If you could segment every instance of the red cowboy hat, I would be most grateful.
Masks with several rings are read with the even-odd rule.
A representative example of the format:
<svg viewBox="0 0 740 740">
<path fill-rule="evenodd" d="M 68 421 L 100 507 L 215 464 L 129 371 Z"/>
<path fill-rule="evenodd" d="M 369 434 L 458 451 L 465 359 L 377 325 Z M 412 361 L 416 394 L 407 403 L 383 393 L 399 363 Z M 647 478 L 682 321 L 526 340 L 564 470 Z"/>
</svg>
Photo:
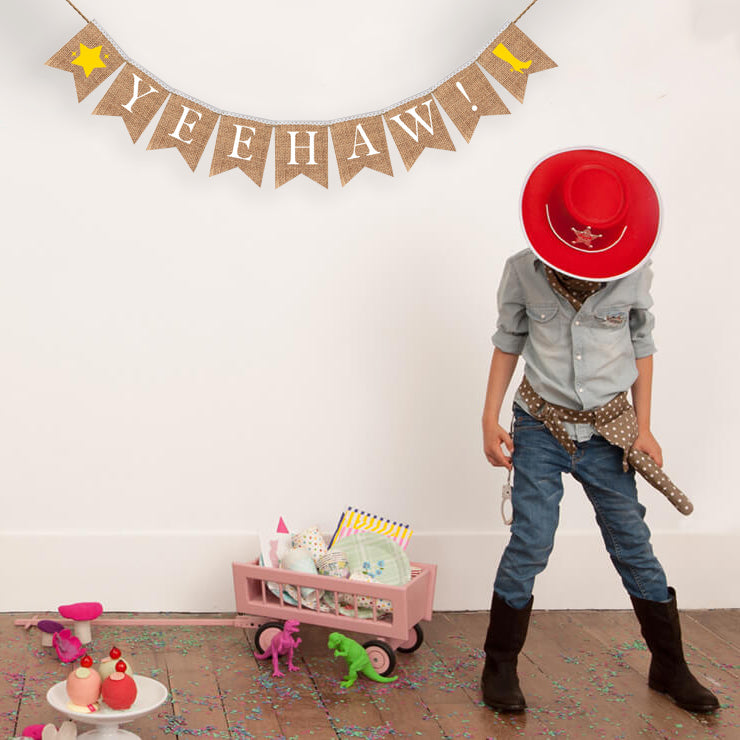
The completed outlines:
<svg viewBox="0 0 740 740">
<path fill-rule="evenodd" d="M 559 272 L 578 278 L 597 281 L 609 281 L 625 276 L 639 267 L 647 258 L 656 243 L 660 222 L 660 206 L 657 190 L 647 175 L 632 162 L 614 153 L 594 148 L 568 149 L 548 156 L 536 164 L 527 177 L 521 196 L 521 215 L 524 231 L 534 252 L 547 264 Z"/>
</svg>

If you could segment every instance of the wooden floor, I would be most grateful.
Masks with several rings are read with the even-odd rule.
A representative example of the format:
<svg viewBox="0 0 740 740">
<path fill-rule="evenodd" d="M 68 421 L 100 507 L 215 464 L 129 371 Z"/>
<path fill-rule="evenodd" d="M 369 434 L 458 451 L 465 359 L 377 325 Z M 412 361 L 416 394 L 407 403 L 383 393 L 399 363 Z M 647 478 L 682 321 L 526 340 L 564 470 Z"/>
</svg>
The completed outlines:
<svg viewBox="0 0 740 740">
<path fill-rule="evenodd" d="M 362 678 L 349 690 L 338 685 L 346 669 L 343 661 L 332 657 L 326 647 L 327 629 L 303 626 L 297 673 L 273 679 L 270 665 L 253 658 L 253 632 L 228 627 L 96 628 L 90 652 L 97 660 L 115 643 L 132 659 L 136 673 L 154 677 L 169 687 L 168 701 L 152 715 L 126 726 L 145 740 L 201 737 L 228 740 L 310 738 L 317 740 L 343 738 L 545 738 L 740 738 L 740 718 L 736 701 L 740 684 L 740 610 L 685 612 L 682 618 L 687 659 L 695 674 L 718 694 L 722 707 L 716 715 L 703 717 L 685 712 L 646 686 L 649 657 L 632 613 L 607 611 L 570 611 L 534 612 L 520 667 L 520 679 L 530 707 L 523 716 L 497 715 L 482 704 L 478 686 L 487 613 L 437 613 L 431 623 L 423 623 L 425 642 L 415 654 L 399 655 L 396 684 L 378 684 Z M 63 720 L 45 701 L 46 689 L 65 677 L 70 668 L 60 664 L 52 650 L 38 646 L 38 632 L 13 626 L 14 619 L 26 615 L 0 614 L 0 738 L 12 737 L 31 724 Z"/>
</svg>

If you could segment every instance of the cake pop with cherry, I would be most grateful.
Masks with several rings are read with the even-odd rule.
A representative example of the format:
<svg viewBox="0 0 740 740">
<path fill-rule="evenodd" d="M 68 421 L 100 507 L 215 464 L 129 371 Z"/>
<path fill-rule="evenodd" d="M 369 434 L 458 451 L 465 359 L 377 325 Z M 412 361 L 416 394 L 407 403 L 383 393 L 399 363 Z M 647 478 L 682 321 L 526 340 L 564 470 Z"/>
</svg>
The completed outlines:
<svg viewBox="0 0 740 740">
<path fill-rule="evenodd" d="M 115 671 L 102 682 L 102 698 L 106 705 L 112 709 L 117 710 L 125 710 L 130 708 L 136 699 L 137 693 L 137 688 L 133 677 L 126 672 L 128 667 L 124 660 L 119 660 L 115 665 Z"/>
<path fill-rule="evenodd" d="M 102 681 L 100 675 L 93 667 L 93 659 L 87 654 L 81 658 L 80 666 L 68 674 L 66 682 L 67 693 L 70 700 L 70 707 L 76 711 L 90 713 L 98 709 L 98 701 L 100 696 Z"/>
<path fill-rule="evenodd" d="M 127 664 L 126 673 L 131 676 L 133 675 L 133 669 L 131 668 L 131 664 L 128 658 L 123 658 L 120 648 L 113 646 L 110 651 L 109 655 L 101 660 L 99 666 L 99 671 L 101 678 L 103 681 L 116 671 L 116 664 L 119 660 L 123 660 Z"/>
</svg>

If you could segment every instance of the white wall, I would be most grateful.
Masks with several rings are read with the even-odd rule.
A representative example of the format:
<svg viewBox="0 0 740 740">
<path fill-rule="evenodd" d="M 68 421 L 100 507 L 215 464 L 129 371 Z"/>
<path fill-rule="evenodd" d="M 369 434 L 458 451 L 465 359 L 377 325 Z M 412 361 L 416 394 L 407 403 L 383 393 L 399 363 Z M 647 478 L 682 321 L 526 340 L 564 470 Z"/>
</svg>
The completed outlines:
<svg viewBox="0 0 740 740">
<path fill-rule="evenodd" d="M 71 76 L 42 64 L 85 24 L 63 0 L 5 0 L 0 27 L 2 202 L 0 253 L 0 490 L 0 610 L 46 610 L 64 601 L 100 599 L 109 610 L 233 610 L 229 562 L 255 555 L 257 527 L 281 513 L 294 530 L 315 523 L 330 531 L 344 506 L 352 504 L 413 523 L 412 557 L 440 563 L 437 608 L 484 608 L 506 533 L 497 511 L 503 473 L 488 466 L 481 452 L 479 422 L 495 315 L 495 290 L 504 258 L 524 245 L 516 210 L 521 181 L 535 159 L 558 148 L 590 144 L 621 151 L 643 165 L 660 185 L 665 210 L 661 242 L 654 256 L 657 329 L 654 430 L 664 449 L 667 469 L 695 502 L 696 513 L 684 519 L 658 494 L 643 485 L 655 546 L 685 606 L 740 606 L 737 475 L 737 323 L 740 19 L 737 4 L 717 0 L 539 1 L 519 24 L 560 66 L 531 77 L 524 106 L 495 85 L 513 114 L 483 120 L 469 146 L 449 124 L 457 152 L 427 150 L 409 174 L 393 152 L 394 178 L 364 171 L 343 190 L 331 159 L 329 191 L 302 177 L 274 191 L 271 154 L 262 190 L 237 171 L 208 178 L 209 151 L 194 175 L 174 150 L 145 151 L 152 128 L 133 146 L 120 120 L 89 115 L 109 83 L 77 105 Z M 80 10 L 98 21 L 133 59 L 175 87 L 221 108 L 270 118 L 324 119 L 375 110 L 423 90 L 475 55 L 526 3 L 426 0 L 262 4 L 80 0 Z M 625 607 L 627 602 L 596 533 L 592 514 L 577 486 L 568 486 L 552 565 L 536 587 L 538 607 Z"/>
</svg>

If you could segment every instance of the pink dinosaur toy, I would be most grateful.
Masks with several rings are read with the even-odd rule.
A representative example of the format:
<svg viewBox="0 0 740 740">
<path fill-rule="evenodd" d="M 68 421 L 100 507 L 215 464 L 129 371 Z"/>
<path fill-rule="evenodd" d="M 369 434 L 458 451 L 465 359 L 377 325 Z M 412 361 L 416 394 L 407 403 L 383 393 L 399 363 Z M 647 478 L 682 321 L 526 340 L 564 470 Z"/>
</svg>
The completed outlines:
<svg viewBox="0 0 740 740">
<path fill-rule="evenodd" d="M 255 651 L 254 654 L 255 658 L 262 660 L 272 658 L 273 668 L 273 677 L 281 677 L 285 675 L 279 670 L 278 660 L 279 656 L 287 654 L 288 658 L 287 663 L 289 671 L 297 671 L 301 669 L 293 665 L 292 659 L 294 651 L 301 642 L 301 637 L 293 638 L 293 634 L 297 633 L 301 623 L 296 620 L 286 620 L 282 631 L 277 633 L 272 639 L 270 646 L 265 652 L 261 654 Z"/>
</svg>

